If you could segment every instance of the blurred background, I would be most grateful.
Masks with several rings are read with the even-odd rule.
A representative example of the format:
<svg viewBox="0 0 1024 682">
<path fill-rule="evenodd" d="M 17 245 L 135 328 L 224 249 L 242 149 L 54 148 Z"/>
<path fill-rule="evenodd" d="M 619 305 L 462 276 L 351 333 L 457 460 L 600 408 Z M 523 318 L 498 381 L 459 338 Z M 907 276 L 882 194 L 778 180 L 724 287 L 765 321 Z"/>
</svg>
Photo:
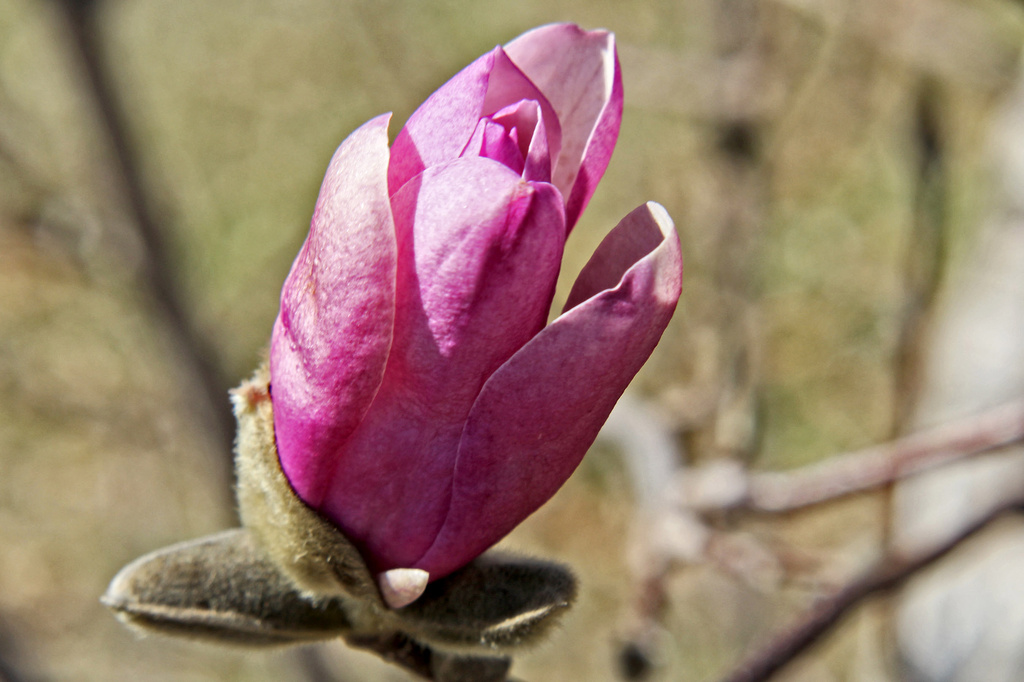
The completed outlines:
<svg viewBox="0 0 1024 682">
<path fill-rule="evenodd" d="M 582 584 L 580 599 L 550 642 L 516 658 L 512 674 L 524 680 L 716 680 L 815 601 L 895 548 L 942 537 L 1001 501 L 1024 498 L 1024 462 L 1012 448 L 910 482 L 789 514 L 678 514 L 676 493 L 691 467 L 731 461 L 756 470 L 790 470 L 1024 396 L 1024 5 L 1012 0 L 520 0 L 512 4 L 444 0 L 104 0 L 1 0 L 0 5 L 0 680 L 405 680 L 405 673 L 337 643 L 298 652 L 241 652 L 133 634 L 97 602 L 116 570 L 144 552 L 234 525 L 227 390 L 252 371 L 266 348 L 283 278 L 302 242 L 324 170 L 336 146 L 359 124 L 383 111 L 395 111 L 392 137 L 417 104 L 474 57 L 538 24 L 565 20 L 617 33 L 626 95 L 622 134 L 605 178 L 569 243 L 559 300 L 608 228 L 646 199 L 663 203 L 678 223 L 687 268 L 676 318 L 606 433 L 562 491 L 506 540 L 504 546 L 573 564 Z M 778 677 L 785 680 L 1024 680 L 1024 522 L 1009 516 L 897 593 L 865 601 Z"/>
</svg>

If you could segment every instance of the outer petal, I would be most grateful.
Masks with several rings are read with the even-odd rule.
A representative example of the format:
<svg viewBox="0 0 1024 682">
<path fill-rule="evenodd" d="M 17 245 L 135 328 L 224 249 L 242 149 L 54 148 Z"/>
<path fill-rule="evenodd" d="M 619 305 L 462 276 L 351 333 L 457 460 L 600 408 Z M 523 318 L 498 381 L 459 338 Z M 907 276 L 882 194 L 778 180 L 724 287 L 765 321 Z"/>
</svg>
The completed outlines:
<svg viewBox="0 0 1024 682">
<path fill-rule="evenodd" d="M 534 100 L 539 103 L 544 119 L 550 153 L 554 159 L 560 148 L 560 131 L 555 111 L 544 95 L 513 63 L 501 48 L 497 47 L 467 66 L 428 98 L 411 116 L 393 144 L 388 178 L 390 194 L 394 194 L 407 182 L 428 167 L 442 164 L 459 157 L 472 135 L 480 118 L 492 114 L 520 100 Z"/>
<path fill-rule="evenodd" d="M 561 125 L 561 151 L 555 166 L 553 181 L 567 199 L 567 224 L 570 230 L 587 204 L 608 165 L 618 134 L 622 116 L 623 94 L 621 72 L 613 34 L 602 30 L 587 32 L 572 24 L 552 24 L 529 31 L 505 46 L 506 52 L 513 61 L 549 99 Z"/>
<path fill-rule="evenodd" d="M 597 268 L 607 274 L 615 261 L 621 275 L 615 288 L 602 290 L 563 314 L 514 355 L 488 381 L 471 411 L 460 445 L 448 515 L 435 543 L 415 565 L 437 578 L 459 567 L 493 544 L 552 496 L 577 466 L 624 389 L 649 356 L 668 323 L 679 297 L 682 267 L 679 244 L 671 219 L 661 206 L 650 203 L 635 210 L 615 228 L 598 250 L 605 264 Z M 624 242 L 626 254 L 636 255 L 636 243 L 653 247 L 637 261 L 612 260 Z"/>
<path fill-rule="evenodd" d="M 563 313 L 607 289 L 617 288 L 628 269 L 656 250 L 670 235 L 675 235 L 673 224 L 665 209 L 655 202 L 648 202 L 628 214 L 602 241 L 576 279 L 563 308 Z M 678 238 L 674 237 L 667 248 L 678 243 Z M 673 271 L 667 265 L 664 272 L 666 276 Z"/>
<path fill-rule="evenodd" d="M 466 419 L 485 380 L 544 326 L 561 259 L 564 236 L 564 211 L 560 193 L 547 183 L 527 183 L 507 167 L 487 158 L 469 157 L 427 170 L 393 197 L 399 252 L 394 343 L 383 384 L 367 416 L 338 453 L 339 466 L 321 510 L 361 546 L 377 571 L 409 567 L 430 546 L 445 517 L 458 445 Z"/>
<path fill-rule="evenodd" d="M 561 198 L 550 184 L 523 182 L 514 171 L 490 159 L 464 158 L 424 172 L 418 192 L 404 191 L 392 199 L 399 245 L 397 313 L 394 353 L 387 373 L 407 384 L 430 381 L 439 392 L 440 404 L 450 408 L 460 394 L 467 402 L 454 417 L 465 418 L 485 379 L 545 325 L 559 270 L 564 244 L 564 224 Z"/>
<path fill-rule="evenodd" d="M 368 121 L 341 144 L 329 165 L 314 212 L 310 232 L 283 286 L 280 313 L 273 328 L 270 355 L 275 430 L 282 468 L 299 496 L 314 507 L 322 499 L 325 474 L 333 470 L 333 455 L 362 419 L 381 383 L 392 338 L 395 301 L 396 241 L 386 181 L 389 113 Z"/>
</svg>

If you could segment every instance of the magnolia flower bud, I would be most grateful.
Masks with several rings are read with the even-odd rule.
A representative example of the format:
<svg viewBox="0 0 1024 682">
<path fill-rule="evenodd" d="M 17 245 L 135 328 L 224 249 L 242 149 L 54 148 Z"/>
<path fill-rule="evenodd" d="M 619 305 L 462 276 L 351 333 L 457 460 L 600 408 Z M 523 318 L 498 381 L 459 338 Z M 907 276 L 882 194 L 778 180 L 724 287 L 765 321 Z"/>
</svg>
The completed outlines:
<svg viewBox="0 0 1024 682">
<path fill-rule="evenodd" d="M 576 281 L 563 314 L 546 325 L 566 237 L 606 168 L 618 132 L 622 108 L 621 79 L 612 34 L 561 24 L 538 28 L 476 60 L 425 101 L 388 148 L 387 115 L 370 120 L 343 142 L 328 167 L 306 241 L 284 285 L 269 355 L 276 441 L 282 469 L 299 497 L 350 537 L 390 595 L 396 583 L 386 576 L 404 576 L 401 601 L 412 596 L 407 570 L 425 572 L 431 581 L 451 573 L 497 542 L 556 492 L 582 459 L 619 396 L 652 351 L 672 315 L 680 292 L 681 262 L 678 238 L 666 211 L 655 203 L 641 206 L 612 230 Z"/>
<path fill-rule="evenodd" d="M 575 597 L 572 573 L 557 564 L 484 552 L 553 495 L 578 465 L 622 392 L 657 345 L 679 298 L 682 266 L 678 238 L 666 210 L 653 202 L 638 207 L 612 229 L 580 274 L 560 315 L 546 323 L 566 239 L 608 165 L 623 113 L 621 76 L 612 34 L 558 24 L 538 28 L 478 58 L 425 101 L 388 146 L 388 114 L 369 120 L 340 145 L 326 173 L 308 235 L 282 289 L 281 308 L 272 333 L 269 363 L 232 394 L 239 427 L 236 453 L 237 493 L 244 528 L 159 550 L 132 563 L 116 576 L 103 600 L 132 626 L 229 643 L 273 644 L 339 637 L 434 679 L 504 679 L 509 664 L 504 652 L 542 637 Z"/>
</svg>

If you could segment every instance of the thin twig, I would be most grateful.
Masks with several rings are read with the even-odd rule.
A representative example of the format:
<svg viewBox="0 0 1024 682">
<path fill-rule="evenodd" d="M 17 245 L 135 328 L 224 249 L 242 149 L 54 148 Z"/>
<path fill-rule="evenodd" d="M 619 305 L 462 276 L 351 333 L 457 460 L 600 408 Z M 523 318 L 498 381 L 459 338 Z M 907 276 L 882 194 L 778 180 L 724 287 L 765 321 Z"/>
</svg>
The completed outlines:
<svg viewBox="0 0 1024 682">
<path fill-rule="evenodd" d="M 785 472 L 759 473 L 750 476 L 747 497 L 740 506 L 759 512 L 787 512 L 878 487 L 934 467 L 1024 440 L 1024 399 L 1004 404 L 977 415 L 951 422 L 867 449 L 837 455 L 814 465 Z"/>
<path fill-rule="evenodd" d="M 62 8 L 98 114 L 98 123 L 111 148 L 115 172 L 143 248 L 141 276 L 159 312 L 166 319 L 168 330 L 203 391 L 202 419 L 208 422 L 220 445 L 224 456 L 217 461 L 225 481 L 233 481 L 232 450 L 235 428 L 227 396 L 229 385 L 219 370 L 215 353 L 194 325 L 173 275 L 173 265 L 160 224 L 153 212 L 154 203 L 148 195 L 130 137 L 124 111 L 112 83 L 98 35 L 97 14 L 103 3 L 98 0 L 60 0 L 57 4 Z"/>
<path fill-rule="evenodd" d="M 765 646 L 750 656 L 723 678 L 721 682 L 764 682 L 794 660 L 823 637 L 854 608 L 868 598 L 900 587 L 911 577 L 947 555 L 967 540 L 1019 505 L 1020 499 L 996 508 L 967 528 L 931 550 L 908 557 L 892 554 L 883 559 L 864 577 L 854 581 L 830 596 L 821 599 L 813 605 L 792 625 Z"/>
</svg>

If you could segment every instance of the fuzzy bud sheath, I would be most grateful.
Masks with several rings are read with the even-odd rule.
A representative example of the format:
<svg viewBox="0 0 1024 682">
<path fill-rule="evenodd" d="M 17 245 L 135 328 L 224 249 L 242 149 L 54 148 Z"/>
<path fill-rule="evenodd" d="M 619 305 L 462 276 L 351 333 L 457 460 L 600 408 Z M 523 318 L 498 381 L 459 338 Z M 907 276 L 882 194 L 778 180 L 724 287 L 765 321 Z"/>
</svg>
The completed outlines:
<svg viewBox="0 0 1024 682">
<path fill-rule="evenodd" d="M 399 610 L 386 606 L 361 555 L 337 528 L 314 512 L 297 497 L 279 467 L 273 436 L 273 416 L 265 366 L 231 394 L 239 427 L 236 452 L 237 490 L 244 527 L 158 550 L 127 565 L 114 579 L 102 600 L 127 624 L 141 630 L 233 645 L 268 646 L 341 638 L 358 647 L 371 649 L 415 672 L 435 677 L 438 665 L 449 671 L 448 679 L 475 679 L 481 668 L 507 670 L 506 653 L 541 639 L 575 598 L 575 581 L 568 569 L 553 563 L 490 552 L 445 578 L 431 583 L 415 602 Z"/>
</svg>

